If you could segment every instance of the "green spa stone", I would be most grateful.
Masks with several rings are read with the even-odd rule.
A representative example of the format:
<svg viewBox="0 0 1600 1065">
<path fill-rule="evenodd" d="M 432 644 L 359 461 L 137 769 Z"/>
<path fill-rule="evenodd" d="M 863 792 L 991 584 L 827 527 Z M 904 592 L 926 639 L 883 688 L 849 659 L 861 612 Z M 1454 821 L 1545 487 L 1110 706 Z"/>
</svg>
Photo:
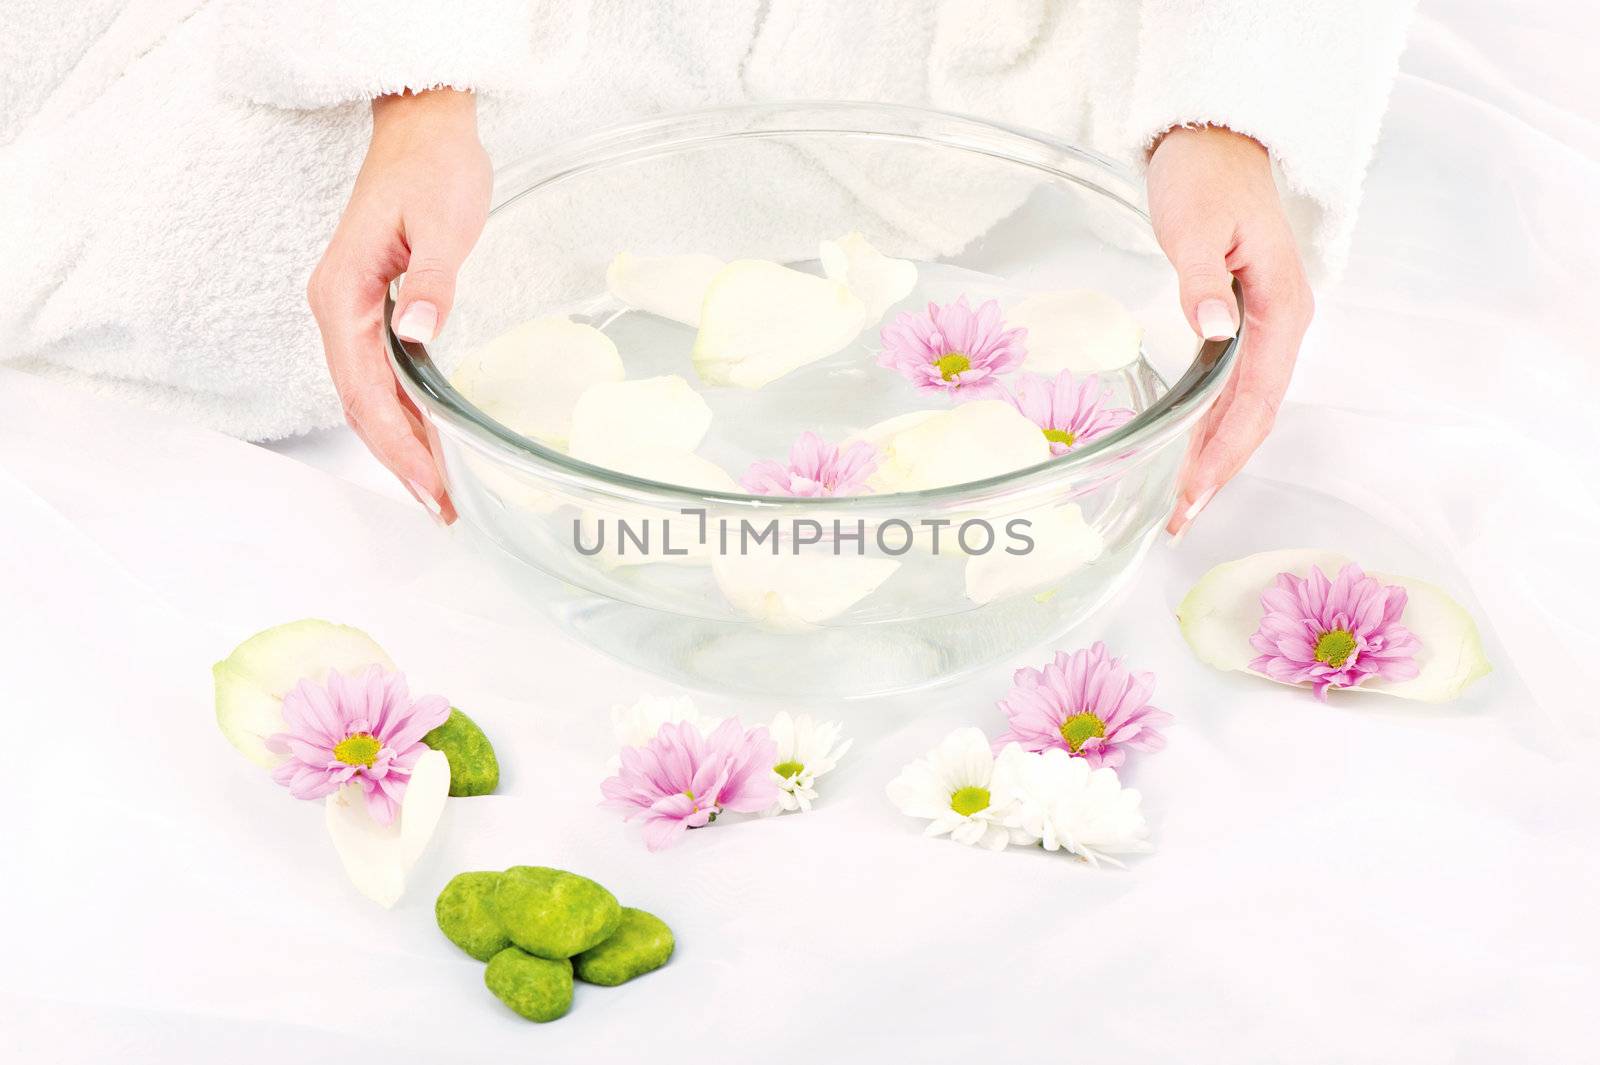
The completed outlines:
<svg viewBox="0 0 1600 1065">
<path fill-rule="evenodd" d="M 493 905 L 493 896 L 501 874 L 497 872 L 476 871 L 458 874 L 443 888 L 436 901 L 435 911 L 437 924 L 445 936 L 469 955 L 480 961 L 487 961 L 511 945 L 511 941 L 500 922 Z"/>
<path fill-rule="evenodd" d="M 499 769 L 495 752 L 486 735 L 466 714 L 452 707 L 446 721 L 426 734 L 421 740 L 430 748 L 441 751 L 446 757 L 450 771 L 449 795 L 455 798 L 491 794 L 498 785 Z"/>
<path fill-rule="evenodd" d="M 514 866 L 501 874 L 493 896 L 494 909 L 512 942 L 526 952 L 548 959 L 565 959 L 596 946 L 614 932 L 620 918 L 620 908 L 614 896 L 602 886 L 577 874 L 544 867 Z"/>
<path fill-rule="evenodd" d="M 513 946 L 499 951 L 489 961 L 484 974 L 485 986 L 508 1007 L 525 1018 L 538 1022 L 553 1021 L 565 1015 L 570 1008 L 573 996 L 572 964 L 568 959 L 551 960 L 530 955 Z"/>
<path fill-rule="evenodd" d="M 573 958 L 574 977 L 587 983 L 605 986 L 616 986 L 663 966 L 673 954 L 675 943 L 672 931 L 661 919 L 645 911 L 623 907 L 621 911 L 621 918 L 614 932 L 601 943 Z"/>
</svg>

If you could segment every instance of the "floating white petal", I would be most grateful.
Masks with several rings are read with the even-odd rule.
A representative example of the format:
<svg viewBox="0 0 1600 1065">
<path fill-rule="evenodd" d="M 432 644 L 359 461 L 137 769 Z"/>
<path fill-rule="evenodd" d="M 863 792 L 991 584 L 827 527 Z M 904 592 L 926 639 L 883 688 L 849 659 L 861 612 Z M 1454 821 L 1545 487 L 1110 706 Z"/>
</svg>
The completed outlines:
<svg viewBox="0 0 1600 1065">
<path fill-rule="evenodd" d="M 1009 404 L 998 400 L 975 400 L 924 416 L 905 415 L 863 432 L 861 439 L 881 439 L 882 461 L 868 483 L 878 493 L 915 491 L 977 481 L 1049 461 L 1051 456 L 1050 446 L 1038 427 Z"/>
<path fill-rule="evenodd" d="M 906 297 L 914 287 L 918 276 L 916 266 L 910 261 L 887 256 L 877 250 L 859 232 L 853 232 L 836 240 L 820 242 L 819 260 L 827 277 L 848 287 L 862 302 L 865 308 L 865 324 L 870 325 L 879 321 L 888 309 Z"/>
<path fill-rule="evenodd" d="M 1257 554 L 1212 568 L 1191 590 L 1178 607 L 1177 615 L 1182 633 L 1199 659 L 1219 669 L 1259 674 L 1248 666 L 1258 654 L 1249 642 L 1264 614 L 1259 598 L 1280 572 L 1306 577 L 1314 564 L 1331 578 L 1351 559 L 1336 553 L 1312 549 L 1287 549 Z M 1443 702 L 1457 697 L 1464 689 L 1490 671 L 1475 622 L 1469 613 L 1440 588 L 1417 579 L 1368 571 L 1369 575 L 1387 584 L 1400 586 L 1407 591 L 1407 605 L 1399 621 L 1422 643 L 1416 659 L 1420 674 L 1406 681 L 1386 681 L 1375 677 L 1349 691 L 1378 693 L 1427 702 Z"/>
<path fill-rule="evenodd" d="M 976 603 L 985 604 L 1026 592 L 1042 592 L 1100 555 L 1104 546 L 1102 536 L 1085 520 L 1080 507 L 1072 504 L 992 520 L 995 544 L 986 553 L 969 555 L 965 568 L 966 595 Z M 1026 554 L 1009 554 L 1007 547 L 1020 549 L 1022 535 L 1033 543 Z M 1012 521 L 1027 521 L 1027 526 L 1012 525 Z"/>
<path fill-rule="evenodd" d="M 624 252 L 617 255 L 608 268 L 606 278 L 609 292 L 624 304 L 694 327 L 699 327 L 703 301 L 711 281 L 726 265 L 723 260 L 705 254 L 692 254 L 643 257 Z"/>
<path fill-rule="evenodd" d="M 520 324 L 466 357 L 451 381 L 468 400 L 496 421 L 521 434 L 558 448 L 566 446 L 575 406 L 582 395 L 594 385 L 623 381 L 624 365 L 613 342 L 601 330 L 561 317 L 542 317 Z"/>
<path fill-rule="evenodd" d="M 580 396 L 572 413 L 569 447 L 572 455 L 585 461 L 614 468 L 624 458 L 652 452 L 690 452 L 703 441 L 713 418 L 706 400 L 680 376 L 667 376 L 594 385 Z"/>
<path fill-rule="evenodd" d="M 806 552 L 771 554 L 758 549 L 746 554 L 719 554 L 712 559 L 712 572 L 727 601 L 743 614 L 779 631 L 805 631 L 840 615 L 878 589 L 899 567 L 899 562 L 856 555 Z"/>
<path fill-rule="evenodd" d="M 1114 298 L 1094 290 L 1065 290 L 1031 296 L 1011 307 L 1006 316 L 1006 326 L 1027 328 L 1025 343 L 1028 354 L 1022 369 L 1051 377 L 1065 369 L 1077 374 L 1101 373 L 1126 366 L 1138 360 L 1143 331 L 1137 319 Z"/>
<path fill-rule="evenodd" d="M 694 366 L 704 383 L 758 389 L 798 368 L 838 352 L 856 338 L 866 321 L 863 302 L 843 284 L 762 260 L 736 260 L 715 276 L 707 291 L 693 353 Z"/>
<path fill-rule="evenodd" d="M 398 814 L 392 823 L 383 826 L 371 818 L 362 790 L 354 783 L 329 796 L 325 803 L 325 822 L 349 879 L 361 893 L 388 909 L 402 897 L 407 873 L 418 860 L 434 832 L 448 796 L 449 766 L 444 753 L 429 749 L 415 764 Z"/>
<path fill-rule="evenodd" d="M 330 670 L 353 674 L 375 663 L 391 670 L 395 666 L 380 646 L 361 630 L 317 619 L 306 619 L 270 628 L 241 643 L 229 656 L 213 666 L 217 723 L 224 736 L 249 759 L 267 768 L 283 760 L 265 748 L 265 737 L 285 731 L 282 709 L 283 698 L 303 677 L 322 682 Z"/>
</svg>

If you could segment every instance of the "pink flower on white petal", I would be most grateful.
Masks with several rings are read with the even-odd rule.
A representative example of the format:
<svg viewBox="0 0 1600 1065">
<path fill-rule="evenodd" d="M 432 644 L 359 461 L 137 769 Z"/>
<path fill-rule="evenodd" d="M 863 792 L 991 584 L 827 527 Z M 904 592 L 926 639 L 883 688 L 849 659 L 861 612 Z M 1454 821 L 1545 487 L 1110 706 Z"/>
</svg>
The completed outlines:
<svg viewBox="0 0 1600 1065">
<path fill-rule="evenodd" d="M 1319 567 L 1313 565 L 1307 578 L 1281 572 L 1260 598 L 1265 615 L 1249 643 L 1261 654 L 1250 663 L 1250 668 L 1285 683 L 1310 683 L 1317 698 L 1326 701 L 1328 688 L 1357 687 L 1375 675 L 1385 680 L 1407 680 L 1420 673 L 1415 657 L 1422 644 L 1400 621 L 1408 601 L 1405 588 L 1384 585 L 1352 562 L 1344 565 L 1331 583 Z"/>
<path fill-rule="evenodd" d="M 273 780 L 288 787 L 294 798 L 319 800 L 352 783 L 361 786 L 372 820 L 385 826 L 394 820 L 416 761 L 429 749 L 421 738 L 448 719 L 450 708 L 447 699 L 433 694 L 412 701 L 403 674 L 374 665 L 355 677 L 330 670 L 325 686 L 304 678 L 283 698 L 282 713 L 289 730 L 266 738 L 267 749 L 287 759 L 273 770 Z"/>
</svg>

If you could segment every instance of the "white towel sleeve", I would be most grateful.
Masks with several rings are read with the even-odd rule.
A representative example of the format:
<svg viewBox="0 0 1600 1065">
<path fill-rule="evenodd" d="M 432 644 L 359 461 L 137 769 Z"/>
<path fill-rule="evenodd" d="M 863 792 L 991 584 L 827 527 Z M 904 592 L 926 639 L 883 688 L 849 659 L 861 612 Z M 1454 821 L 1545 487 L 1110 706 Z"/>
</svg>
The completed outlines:
<svg viewBox="0 0 1600 1065">
<path fill-rule="evenodd" d="M 569 78 L 584 48 L 587 2 L 579 0 L 441 0 L 226 0 L 217 55 L 219 84 L 227 94 L 254 102 L 293 109 L 315 109 L 392 93 L 445 87 L 484 92 L 532 92 Z"/>
<path fill-rule="evenodd" d="M 1415 3 L 1411 0 L 1141 0 L 1137 62 L 1124 139 L 1142 155 L 1161 133 L 1177 125 L 1212 123 L 1249 135 L 1266 146 L 1278 168 L 1298 229 L 1310 237 L 1323 274 L 1337 274 L 1346 256 L 1365 174 L 1375 147 Z"/>
</svg>

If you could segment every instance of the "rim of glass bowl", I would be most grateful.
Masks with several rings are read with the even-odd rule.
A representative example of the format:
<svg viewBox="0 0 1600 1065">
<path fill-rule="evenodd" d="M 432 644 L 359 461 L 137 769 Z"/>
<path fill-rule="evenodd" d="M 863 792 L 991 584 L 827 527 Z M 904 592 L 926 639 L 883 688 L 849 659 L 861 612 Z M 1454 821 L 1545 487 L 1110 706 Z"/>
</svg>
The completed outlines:
<svg viewBox="0 0 1600 1065">
<path fill-rule="evenodd" d="M 389 286 L 383 319 L 387 353 L 408 396 L 431 416 L 461 431 L 478 450 L 486 449 L 535 474 L 606 495 L 659 504 L 708 503 L 758 508 L 801 503 L 808 509 L 853 509 L 970 503 L 974 494 L 1021 495 L 1042 487 L 1059 489 L 1063 482 L 1102 476 L 1105 468 L 1132 458 L 1184 430 L 1227 378 L 1241 337 L 1200 342 L 1195 359 L 1162 396 L 1122 427 L 1065 456 L 977 481 L 908 492 L 832 497 L 788 497 L 716 491 L 650 480 L 580 460 L 519 434 L 486 415 L 457 392 L 421 344 L 399 338 L 391 327 L 399 281 Z M 910 106 L 857 102 L 777 102 L 705 109 L 609 128 L 509 164 L 496 172 L 490 226 L 498 213 L 523 197 L 597 169 L 746 137 L 831 136 L 926 142 L 1031 168 L 1104 196 L 1149 225 L 1148 214 L 1138 205 L 1139 185 L 1133 173 L 1107 158 L 1040 133 L 971 116 Z M 1233 290 L 1242 312 L 1242 295 L 1236 282 Z"/>
</svg>

